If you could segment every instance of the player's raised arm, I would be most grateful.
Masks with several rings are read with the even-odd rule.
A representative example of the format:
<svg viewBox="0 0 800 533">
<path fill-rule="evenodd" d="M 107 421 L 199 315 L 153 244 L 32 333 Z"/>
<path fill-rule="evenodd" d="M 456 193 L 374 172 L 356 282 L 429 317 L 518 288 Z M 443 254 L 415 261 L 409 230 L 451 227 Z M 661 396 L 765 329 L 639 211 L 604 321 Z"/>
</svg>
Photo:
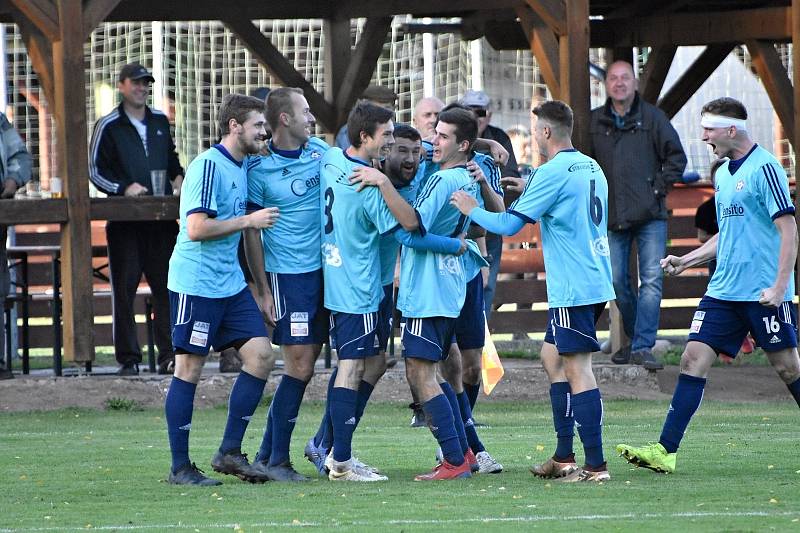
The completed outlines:
<svg viewBox="0 0 800 533">
<path fill-rule="evenodd" d="M 378 188 L 387 206 L 392 214 L 404 229 L 409 232 L 417 230 L 420 225 L 413 207 L 401 197 L 388 177 L 379 170 L 371 167 L 360 167 L 355 169 L 350 178 L 351 184 L 359 184 L 358 190 L 360 191 L 369 186 L 374 186 Z"/>
<path fill-rule="evenodd" d="M 188 237 L 194 241 L 201 241 L 214 239 L 226 236 L 248 228 L 261 229 L 272 227 L 279 217 L 278 209 L 273 207 L 259 210 L 243 216 L 224 220 L 220 220 L 210 217 L 206 212 L 196 212 L 187 216 L 187 229 Z"/>
<path fill-rule="evenodd" d="M 681 257 L 670 255 L 660 260 L 660 264 L 665 273 L 669 275 L 676 276 L 688 268 L 704 264 L 716 258 L 718 234 L 711 237 L 699 247 Z"/>
<path fill-rule="evenodd" d="M 520 231 L 526 222 L 518 216 L 508 212 L 496 213 L 491 213 L 478 207 L 477 200 L 471 196 L 462 191 L 455 191 L 451 198 L 450 203 L 465 215 L 469 216 L 473 222 L 490 232 L 502 235 L 513 235 Z"/>
</svg>

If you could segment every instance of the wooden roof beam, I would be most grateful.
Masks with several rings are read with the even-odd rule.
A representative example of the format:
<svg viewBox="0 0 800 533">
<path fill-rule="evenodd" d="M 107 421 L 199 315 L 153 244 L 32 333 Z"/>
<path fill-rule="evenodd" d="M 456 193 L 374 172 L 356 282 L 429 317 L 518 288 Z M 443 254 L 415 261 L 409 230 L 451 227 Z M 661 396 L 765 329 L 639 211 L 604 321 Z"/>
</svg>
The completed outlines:
<svg viewBox="0 0 800 533">
<path fill-rule="evenodd" d="M 643 99 L 648 102 L 655 104 L 663 88 L 664 83 L 677 50 L 676 46 L 660 46 L 652 48 L 643 72 L 639 80 L 639 91 Z"/>
<path fill-rule="evenodd" d="M 559 98 L 561 93 L 558 41 L 551 28 L 528 6 L 519 6 L 516 11 L 523 29 L 530 44 L 531 51 L 536 58 L 543 78 L 553 98 Z"/>
<path fill-rule="evenodd" d="M 52 108 L 55 101 L 55 92 L 53 76 L 53 61 L 52 44 L 44 34 L 23 14 L 20 12 L 15 14 L 15 20 L 20 31 L 33 67 L 39 81 L 40 85 L 44 92 L 46 99 L 55 113 L 57 115 L 58 111 Z"/>
<path fill-rule="evenodd" d="M 795 145 L 793 89 L 792 84 L 777 52 L 773 43 L 762 41 L 753 40 L 745 42 L 751 55 L 753 65 L 764 86 L 783 127 L 785 133 L 794 147 Z"/>
<path fill-rule="evenodd" d="M 235 33 L 245 46 L 284 86 L 301 88 L 318 122 L 328 131 L 334 133 L 336 132 L 336 113 L 334 108 L 292 65 L 251 20 L 234 14 L 227 14 L 223 22 L 229 29 Z"/>
<path fill-rule="evenodd" d="M 563 0 L 526 0 L 529 7 L 551 28 L 553 32 L 560 36 L 565 35 L 567 31 L 566 21 L 567 13 L 567 9 Z"/>
<path fill-rule="evenodd" d="M 658 106 L 671 118 L 675 115 L 716 69 L 736 46 L 732 43 L 716 44 L 707 46 L 705 50 L 692 64 L 658 102 Z"/>
<path fill-rule="evenodd" d="M 11 5 L 24 14 L 26 18 L 38 28 L 51 42 L 59 39 L 59 23 L 58 12 L 55 6 L 51 0 L 10 0 Z"/>
<path fill-rule="evenodd" d="M 335 106 L 339 113 L 337 124 L 344 123 L 346 117 L 356 100 L 367 87 L 377 65 L 377 61 L 381 54 L 393 17 L 378 17 L 365 20 L 364 29 L 352 55 L 336 97 Z"/>
<path fill-rule="evenodd" d="M 748 40 L 757 39 L 781 42 L 788 42 L 791 37 L 791 13 L 789 7 L 772 7 L 712 13 L 684 13 L 638 18 L 634 21 L 630 20 L 592 20 L 591 25 L 592 47 L 603 48 L 610 48 L 622 46 L 656 46 L 671 45 L 678 46 L 701 45 L 734 42 L 742 43 Z"/>
<path fill-rule="evenodd" d="M 607 20 L 616 19 L 622 19 L 634 17 L 639 17 L 646 14 L 651 15 L 667 13 L 678 9 L 688 4 L 689 0 L 674 0 L 664 3 L 664 5 L 655 4 L 650 0 L 640 0 L 633 2 L 628 2 L 610 12 L 603 17 Z"/>
<path fill-rule="evenodd" d="M 119 4 L 121 0 L 86 0 L 83 13 L 83 21 L 84 39 L 88 39 L 92 31 L 102 22 L 106 19 L 109 15 Z"/>
</svg>

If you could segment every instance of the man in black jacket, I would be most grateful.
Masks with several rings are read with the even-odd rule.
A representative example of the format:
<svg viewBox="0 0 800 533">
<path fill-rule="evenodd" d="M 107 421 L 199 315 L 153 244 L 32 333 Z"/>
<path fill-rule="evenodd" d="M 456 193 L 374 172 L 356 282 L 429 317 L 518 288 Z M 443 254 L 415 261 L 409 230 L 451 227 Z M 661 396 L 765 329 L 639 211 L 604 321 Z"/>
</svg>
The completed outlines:
<svg viewBox="0 0 800 533">
<path fill-rule="evenodd" d="M 616 364 L 636 363 L 654 371 L 664 367 L 652 354 L 659 322 L 662 287 L 662 274 L 659 262 L 666 252 L 667 225 L 666 196 L 672 184 L 680 179 L 687 162 L 678 134 L 662 111 L 641 99 L 637 91 L 637 82 L 631 64 L 618 60 L 609 66 L 605 83 L 608 99 L 604 105 L 593 110 L 591 116 L 591 156 L 597 160 L 607 177 L 609 188 L 609 238 L 616 302 L 622 316 L 625 333 L 631 338 L 631 344 L 618 351 L 612 359 Z M 640 285 L 637 295 L 631 286 L 628 265 L 633 241 L 637 247 Z"/>
<path fill-rule="evenodd" d="M 151 83 L 155 81 L 149 71 L 139 63 L 130 63 L 120 70 L 118 87 L 122 100 L 118 108 L 96 122 L 90 146 L 90 179 L 97 188 L 108 195 L 133 197 L 154 194 L 170 195 L 178 192 L 184 175 L 171 136 L 169 122 L 164 114 L 147 106 Z M 142 356 L 136 333 L 134 306 L 137 288 L 144 273 L 152 292 L 154 315 L 155 342 L 158 348 L 159 373 L 171 373 L 174 360 L 169 319 L 169 302 L 167 290 L 168 262 L 174 246 L 178 228 L 176 221 L 145 221 L 141 222 L 108 222 L 106 229 L 112 289 L 114 347 L 120 375 L 136 375 Z M 152 171 L 164 171 L 168 179 L 158 180 Z"/>
</svg>

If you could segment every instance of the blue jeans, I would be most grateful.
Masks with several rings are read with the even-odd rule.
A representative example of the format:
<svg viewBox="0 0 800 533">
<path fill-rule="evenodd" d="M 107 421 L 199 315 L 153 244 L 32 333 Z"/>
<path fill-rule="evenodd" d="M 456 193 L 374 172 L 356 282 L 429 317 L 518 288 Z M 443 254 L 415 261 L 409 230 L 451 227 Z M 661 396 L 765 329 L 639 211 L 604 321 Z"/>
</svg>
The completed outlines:
<svg viewBox="0 0 800 533">
<path fill-rule="evenodd" d="M 486 242 L 487 254 L 492 257 L 487 285 L 484 289 L 484 303 L 486 319 L 488 321 L 491 315 L 494 295 L 501 260 L 503 241 L 502 236 L 486 232 Z"/>
<path fill-rule="evenodd" d="M 631 340 L 631 351 L 650 349 L 654 346 L 659 323 L 663 273 L 660 264 L 660 259 L 664 257 L 666 249 L 667 226 L 665 220 L 655 220 L 621 231 L 608 231 L 614 287 L 616 294 L 616 302 L 622 316 L 624 331 Z M 638 252 L 639 287 L 638 294 L 632 289 L 630 281 L 629 262 L 632 244 L 635 240 Z"/>
</svg>

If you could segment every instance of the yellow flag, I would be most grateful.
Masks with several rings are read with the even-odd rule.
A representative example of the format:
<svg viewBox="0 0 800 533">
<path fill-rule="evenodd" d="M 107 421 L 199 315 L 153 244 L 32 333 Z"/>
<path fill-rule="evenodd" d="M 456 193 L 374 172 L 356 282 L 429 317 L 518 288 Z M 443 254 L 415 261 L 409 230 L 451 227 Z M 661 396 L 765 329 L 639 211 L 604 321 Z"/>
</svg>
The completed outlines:
<svg viewBox="0 0 800 533">
<path fill-rule="evenodd" d="M 504 370 L 496 349 L 491 337 L 488 327 L 488 323 L 485 323 L 485 342 L 482 353 L 481 362 L 481 370 L 484 393 L 487 395 L 491 393 L 504 374 Z"/>
</svg>

